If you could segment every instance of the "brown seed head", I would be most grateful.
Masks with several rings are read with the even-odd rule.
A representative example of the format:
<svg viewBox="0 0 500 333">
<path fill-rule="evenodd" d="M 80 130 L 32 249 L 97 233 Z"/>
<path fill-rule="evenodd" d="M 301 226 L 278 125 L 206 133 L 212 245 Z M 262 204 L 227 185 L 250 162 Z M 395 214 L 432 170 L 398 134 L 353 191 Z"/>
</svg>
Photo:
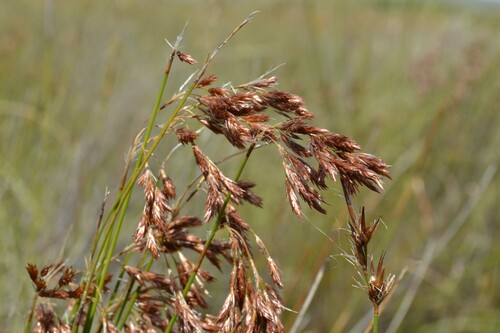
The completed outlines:
<svg viewBox="0 0 500 333">
<path fill-rule="evenodd" d="M 161 169 L 160 172 L 160 177 L 162 181 L 163 187 L 162 192 L 168 200 L 173 199 L 176 197 L 176 188 L 173 182 L 163 169 Z"/>
<path fill-rule="evenodd" d="M 252 83 L 251 82 L 251 86 L 262 88 L 266 88 L 268 87 L 275 86 L 277 83 L 277 78 L 276 76 L 272 76 L 270 77 L 261 79 Z"/>
<path fill-rule="evenodd" d="M 75 272 L 72 267 L 67 267 L 64 272 L 60 278 L 58 282 L 58 285 L 61 287 L 69 285 L 72 281 L 75 274 Z"/>
<path fill-rule="evenodd" d="M 217 80 L 217 76 L 215 75 L 211 75 L 209 76 L 204 78 L 198 83 L 196 87 L 199 88 L 201 88 L 207 86 L 211 84 Z"/>
<path fill-rule="evenodd" d="M 199 63 L 191 56 L 191 55 L 177 51 L 176 54 L 181 61 L 184 62 L 185 62 L 191 65 Z"/>
<path fill-rule="evenodd" d="M 28 263 L 26 267 L 27 270 L 31 280 L 34 282 L 37 280 L 38 276 L 38 270 L 35 264 Z"/>
<path fill-rule="evenodd" d="M 286 113 L 291 112 L 295 112 L 299 110 L 303 107 L 304 103 L 303 99 L 300 96 L 276 90 L 271 90 L 263 93 L 262 96 L 264 103 L 270 106 L 279 111 L 285 112 Z"/>
<path fill-rule="evenodd" d="M 229 95 L 228 94 L 227 90 L 221 87 L 212 87 L 214 88 L 209 88 L 208 91 L 212 96 L 220 96 L 224 97 Z"/>
<path fill-rule="evenodd" d="M 176 134 L 178 139 L 181 144 L 185 145 L 189 143 L 193 144 L 197 137 L 198 137 L 198 133 L 197 133 L 186 128 L 180 128 L 176 130 Z"/>
<path fill-rule="evenodd" d="M 383 262 L 385 255 L 384 252 L 380 258 L 377 267 L 376 272 L 374 268 L 373 262 L 371 262 L 371 267 L 372 275 L 369 281 L 369 285 L 367 287 L 367 292 L 370 299 L 374 306 L 378 307 L 382 302 L 389 294 L 394 284 L 395 280 L 395 276 L 391 274 L 385 279 L 385 269 L 383 266 Z"/>
</svg>

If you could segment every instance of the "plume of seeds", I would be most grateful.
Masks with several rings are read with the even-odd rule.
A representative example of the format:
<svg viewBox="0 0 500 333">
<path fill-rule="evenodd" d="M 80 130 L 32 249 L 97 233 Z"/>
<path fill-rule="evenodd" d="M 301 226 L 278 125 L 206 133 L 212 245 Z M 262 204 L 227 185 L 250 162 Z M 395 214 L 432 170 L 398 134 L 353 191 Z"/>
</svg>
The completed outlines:
<svg viewBox="0 0 500 333">
<path fill-rule="evenodd" d="M 382 177 L 389 177 L 388 166 L 380 159 L 372 155 L 360 152 L 361 147 L 353 140 L 345 136 L 308 124 L 314 116 L 304 105 L 304 101 L 300 96 L 269 88 L 277 83 L 276 77 L 262 79 L 230 89 L 215 87 L 207 89 L 208 94 L 198 97 L 199 104 L 198 109 L 203 113 L 196 117 L 203 125 L 215 133 L 224 135 L 231 144 L 239 149 L 245 149 L 250 144 L 275 144 L 283 159 L 283 168 L 286 176 L 285 185 L 287 197 L 293 212 L 302 220 L 303 214 L 299 198 L 306 202 L 308 206 L 322 213 L 327 213 L 322 206 L 324 199 L 314 187 L 321 190 L 327 189 L 325 178 L 336 180 L 340 178 L 350 194 L 356 194 L 360 185 L 377 192 L 384 187 Z M 228 192 L 232 192 L 235 199 L 242 193 L 238 190 L 231 191 L 231 183 L 217 171 L 215 166 L 205 161 L 199 149 L 194 147 L 196 159 L 204 176 L 208 187 L 214 190 L 208 193 L 220 193 L 207 199 L 207 217 L 212 217 L 214 211 L 221 207 L 223 199 Z M 284 117 L 284 121 L 269 125 L 271 118 L 268 111 L 273 111 Z M 223 183 L 226 190 L 215 191 L 217 182 Z M 299 142 L 305 141 L 306 145 Z"/>
<path fill-rule="evenodd" d="M 158 241 L 166 231 L 166 224 L 167 214 L 172 212 L 171 208 L 168 204 L 166 195 L 160 189 L 156 187 L 156 178 L 150 170 L 146 169 L 137 182 L 139 186 L 144 187 L 145 203 L 143 213 L 134 235 L 135 242 L 142 248 L 147 248 L 155 259 L 159 257 L 160 250 L 159 248 Z M 166 192 L 169 194 L 167 189 Z"/>
</svg>

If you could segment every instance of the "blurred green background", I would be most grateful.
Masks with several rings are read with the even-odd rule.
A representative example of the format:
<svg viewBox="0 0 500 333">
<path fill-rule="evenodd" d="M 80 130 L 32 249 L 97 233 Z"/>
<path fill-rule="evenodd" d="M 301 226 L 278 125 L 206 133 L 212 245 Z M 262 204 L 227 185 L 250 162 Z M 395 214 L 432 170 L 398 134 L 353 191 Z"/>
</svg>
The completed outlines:
<svg viewBox="0 0 500 333">
<path fill-rule="evenodd" d="M 380 196 L 363 190 L 355 204 L 366 206 L 369 221 L 381 216 L 386 226 L 376 233 L 372 249 L 377 257 L 385 249 L 387 270 L 397 274 L 406 271 L 383 313 L 380 326 L 383 332 L 496 332 L 500 326 L 500 241 L 499 212 L 500 183 L 497 174 L 500 140 L 500 5 L 460 1 L 147 1 L 6 1 L 0 3 L 0 286 L 0 331 L 11 332 L 21 330 L 34 293 L 24 267 L 28 261 L 42 266 L 62 258 L 82 268 L 106 187 L 116 192 L 128 147 L 153 108 L 169 49 L 164 39 L 173 41 L 189 19 L 182 50 L 201 60 L 251 11 L 261 11 L 217 57 L 209 72 L 219 75 L 219 82 L 246 83 L 271 68 L 284 63 L 274 74 L 279 77 L 280 88 L 303 96 L 309 109 L 317 114 L 314 124 L 355 138 L 367 152 L 380 156 L 392 166 L 393 179 Z M 251 223 L 283 270 L 286 286 L 283 295 L 285 305 L 297 312 L 324 258 L 330 259 L 323 279 L 300 328 L 300 332 L 362 332 L 372 307 L 362 291 L 352 287 L 355 270 L 341 255 L 350 252 L 341 190 L 337 184 L 325 195 L 330 205 L 328 216 L 306 212 L 311 222 L 299 222 L 289 211 L 285 196 L 281 166 L 275 150 L 267 148 L 257 151 L 243 177 L 258 182 L 256 192 L 264 198 L 265 209 L 257 212 L 243 208 L 244 219 Z M 177 158 L 167 171 L 182 182 L 194 176 L 191 159 Z M 186 65 L 175 66 L 166 96 L 173 94 L 194 69 Z M 142 203 L 139 192 L 124 232 L 133 232 Z M 215 286 L 214 302 L 220 305 L 226 286 Z M 296 315 L 286 311 L 282 319 L 289 329 Z M 211 142 L 222 142 L 203 136 L 207 151 Z M 333 242 L 317 230 L 330 234 Z"/>
</svg>

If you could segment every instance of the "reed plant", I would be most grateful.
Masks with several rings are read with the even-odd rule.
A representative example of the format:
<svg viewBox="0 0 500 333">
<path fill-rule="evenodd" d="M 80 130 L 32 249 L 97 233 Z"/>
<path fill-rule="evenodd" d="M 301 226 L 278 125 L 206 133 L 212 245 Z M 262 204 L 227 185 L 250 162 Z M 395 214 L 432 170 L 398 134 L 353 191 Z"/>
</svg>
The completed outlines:
<svg viewBox="0 0 500 333">
<path fill-rule="evenodd" d="M 174 66 L 187 65 L 196 66 L 198 62 L 181 48 L 184 31 L 172 45 L 157 98 L 146 127 L 138 131 L 129 152 L 124 174 L 113 203 L 109 204 L 107 192 L 101 210 L 94 238 L 83 269 L 76 269 L 61 262 L 39 267 L 28 263 L 26 267 L 34 286 L 35 293 L 25 332 L 202 332 L 285 332 L 280 316 L 287 308 L 279 296 L 284 284 L 280 270 L 270 251 L 238 210 L 245 203 L 261 209 L 263 201 L 254 191 L 256 183 L 243 179 L 244 170 L 257 149 L 267 146 L 274 148 L 282 163 L 268 168 L 283 168 L 284 186 L 282 191 L 298 220 L 308 220 L 303 205 L 326 215 L 325 198 L 319 193 L 338 181 L 342 188 L 349 217 L 348 228 L 352 245 L 352 254 L 345 255 L 357 268 L 361 278 L 356 284 L 365 290 L 373 306 L 373 331 L 377 332 L 380 305 L 390 292 L 395 280 L 394 275 L 385 273 L 383 253 L 376 262 L 368 246 L 380 222 L 367 223 L 364 208 L 358 212 L 353 201 L 362 186 L 376 192 L 383 188 L 383 179 L 389 177 L 389 168 L 382 159 L 361 151 L 361 147 L 351 138 L 313 125 L 314 114 L 307 109 L 301 96 L 277 89 L 277 78 L 269 72 L 254 80 L 243 84 L 217 84 L 217 76 L 208 72 L 213 59 L 232 37 L 253 18 L 253 12 L 210 54 L 202 65 L 175 94 L 165 101 L 164 93 Z M 200 172 L 180 191 L 175 184 L 179 175 L 170 173 L 168 166 L 178 150 L 190 151 L 193 158 L 182 162 L 194 164 Z M 227 296 L 216 314 L 209 314 L 207 297 L 209 284 L 217 277 L 204 261 L 228 276 Z M 217 162 L 198 139 L 201 133 L 207 131 L 222 137 L 236 152 Z M 123 233 L 123 225 L 131 221 L 130 207 L 133 191 L 142 188 L 144 208 L 133 235 Z M 227 160 L 238 161 L 235 174 L 232 178 L 219 168 Z M 267 273 L 258 270 L 255 259 L 259 252 L 267 264 Z M 204 201 L 203 212 L 192 208 L 191 202 Z M 64 303 L 64 311 L 56 311 L 52 304 L 57 300 Z M 174 141 L 172 149 L 163 157 L 161 148 Z M 119 250 L 118 245 L 123 238 L 131 240 L 129 245 Z M 204 227 L 209 229 L 205 238 L 197 230 Z M 159 114 L 168 115 L 166 121 L 159 121 Z M 223 271 L 223 262 L 231 266 L 231 270 Z M 120 268 L 114 271 L 112 264 Z"/>
</svg>

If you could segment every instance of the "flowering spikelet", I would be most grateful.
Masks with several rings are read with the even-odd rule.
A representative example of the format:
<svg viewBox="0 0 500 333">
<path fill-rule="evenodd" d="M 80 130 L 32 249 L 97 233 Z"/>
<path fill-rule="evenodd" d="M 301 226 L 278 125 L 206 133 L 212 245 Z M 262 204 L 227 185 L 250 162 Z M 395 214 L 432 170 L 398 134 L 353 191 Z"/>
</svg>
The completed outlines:
<svg viewBox="0 0 500 333">
<path fill-rule="evenodd" d="M 178 140 L 181 144 L 185 145 L 189 143 L 193 144 L 196 139 L 199 136 L 196 132 L 189 130 L 186 128 L 180 128 L 176 130 L 176 134 L 178 138 Z"/>
<path fill-rule="evenodd" d="M 129 266 L 124 266 L 124 270 L 136 281 L 142 286 L 152 285 L 160 290 L 167 291 L 173 295 L 175 291 L 175 286 L 173 282 L 168 278 L 160 274 L 155 273 L 151 272 L 142 271 L 137 268 Z"/>
<path fill-rule="evenodd" d="M 175 296 L 174 311 L 179 315 L 178 324 L 180 332 L 187 333 L 203 333 L 200 316 L 187 304 L 184 298 L 180 292 Z"/>
<path fill-rule="evenodd" d="M 200 169 L 204 178 L 207 188 L 207 198 L 205 208 L 205 221 L 209 220 L 217 213 L 221 210 L 225 202 L 225 198 L 229 195 L 232 201 L 239 205 L 244 200 L 245 200 L 252 204 L 259 206 L 261 205 L 261 200 L 249 191 L 251 187 L 248 183 L 238 183 L 225 176 L 211 160 L 195 145 L 192 146 L 196 162 Z"/>
<path fill-rule="evenodd" d="M 321 213 L 325 214 L 326 210 L 320 205 L 325 202 L 322 196 L 316 190 L 309 186 L 306 180 L 302 179 L 300 175 L 292 168 L 283 161 L 283 169 L 284 167 L 287 183 L 286 182 L 287 190 L 287 194 L 291 205 L 294 211 L 298 217 L 302 216 L 300 212 L 300 207 L 297 203 L 296 197 L 295 193 L 298 193 L 303 200 L 311 207 Z"/>
<path fill-rule="evenodd" d="M 215 75 L 211 75 L 207 77 L 206 77 L 199 81 L 197 85 L 195 86 L 198 88 L 206 87 L 206 86 L 210 85 L 217 80 L 217 76 Z"/>
<path fill-rule="evenodd" d="M 260 88 L 265 88 L 275 86 L 277 83 L 277 78 L 276 76 L 272 76 L 268 78 L 262 78 L 256 81 L 250 83 L 249 85 Z"/>
<path fill-rule="evenodd" d="M 163 169 L 161 169 L 160 172 L 160 178 L 162 182 L 163 186 L 162 192 L 167 200 L 174 199 L 176 196 L 176 188 L 173 182 Z"/>
<path fill-rule="evenodd" d="M 167 253 L 175 253 L 187 248 L 195 251 L 199 253 L 203 252 L 205 245 L 205 240 L 195 235 L 188 233 L 187 227 L 197 227 L 203 225 L 202 221 L 195 217 L 189 216 L 184 216 L 173 219 L 174 220 L 167 224 L 166 231 L 161 243 L 161 251 Z M 231 258 L 228 252 L 230 246 L 229 243 L 215 240 L 210 245 L 206 252 L 206 256 L 213 265 L 220 269 L 220 257 L 231 260 Z"/>
<path fill-rule="evenodd" d="M 272 91 L 267 91 L 262 94 L 262 98 L 265 104 L 270 106 L 279 111 L 286 113 L 292 112 L 297 114 L 298 111 L 303 108 L 304 104 L 304 100 L 300 96 L 276 90 L 270 90 Z"/>
<path fill-rule="evenodd" d="M 366 289 L 369 298 L 373 304 L 376 311 L 378 311 L 378 307 L 382 302 L 389 294 L 394 284 L 395 280 L 395 277 L 392 273 L 385 277 L 385 269 L 383 265 L 385 254 L 382 254 L 378 262 L 377 269 L 374 269 L 373 260 L 370 265 L 372 274 L 370 278 L 369 283 Z"/>
<path fill-rule="evenodd" d="M 243 308 L 246 292 L 245 269 L 241 259 L 238 259 L 233 266 L 232 271 L 230 276 L 229 293 L 217 316 L 217 323 L 222 333 L 231 332 L 239 325 L 241 317 L 241 311 Z"/>
<path fill-rule="evenodd" d="M 255 143 L 255 138 L 258 133 L 252 125 L 253 122 L 259 122 L 266 121 L 268 117 L 250 118 L 267 108 L 259 92 L 252 91 L 240 92 L 229 95 L 227 91 L 222 88 L 209 88 L 210 96 L 203 96 L 199 98 L 200 106 L 199 108 L 205 116 L 198 118 L 201 123 L 215 133 L 224 135 L 232 145 L 240 149 L 244 149 L 248 143 Z"/>
<path fill-rule="evenodd" d="M 199 63 L 191 56 L 191 55 L 177 51 L 176 54 L 181 61 L 184 62 L 185 62 L 191 65 Z"/>
<path fill-rule="evenodd" d="M 78 298 L 83 294 L 84 285 L 77 285 L 73 280 L 76 273 L 72 267 L 67 267 L 61 264 L 45 266 L 39 273 L 38 268 L 32 264 L 28 264 L 26 268 L 30 277 L 34 284 L 37 294 L 42 297 L 61 299 L 73 299 Z M 49 288 L 50 280 L 58 274 L 60 274 L 57 284 L 53 288 Z"/>
<path fill-rule="evenodd" d="M 248 332 L 275 332 L 280 333 L 285 331 L 279 318 L 283 308 L 280 299 L 277 294 L 269 285 L 265 285 L 265 287 L 254 290 L 252 286 L 248 283 L 247 288 L 250 292 L 247 293 L 247 298 L 245 306 L 247 313 L 245 318 L 245 322 Z"/>
<path fill-rule="evenodd" d="M 367 250 L 367 246 L 371 239 L 372 235 L 382 220 L 378 219 L 374 222 L 372 226 L 368 227 L 366 225 L 365 214 L 365 210 L 363 206 L 361 215 L 356 223 L 349 222 L 350 233 L 353 243 L 355 250 L 355 255 L 359 264 L 365 272 L 367 269 L 368 259 Z"/>
<path fill-rule="evenodd" d="M 167 202 L 167 198 L 163 192 L 156 187 L 156 179 L 150 170 L 147 168 L 138 180 L 138 184 L 144 188 L 145 199 L 145 203 L 142 216 L 134 234 L 134 240 L 141 248 L 143 246 L 149 250 L 155 259 L 159 257 L 160 249 L 159 250 L 158 240 L 166 231 L 166 222 L 167 214 L 171 213 L 171 209 Z M 172 189 L 171 188 L 167 190 L 167 194 L 171 195 L 173 193 L 169 193 Z M 162 182 L 163 181 L 169 182 L 163 176 Z M 169 183 L 167 186 L 171 186 Z"/>
</svg>

